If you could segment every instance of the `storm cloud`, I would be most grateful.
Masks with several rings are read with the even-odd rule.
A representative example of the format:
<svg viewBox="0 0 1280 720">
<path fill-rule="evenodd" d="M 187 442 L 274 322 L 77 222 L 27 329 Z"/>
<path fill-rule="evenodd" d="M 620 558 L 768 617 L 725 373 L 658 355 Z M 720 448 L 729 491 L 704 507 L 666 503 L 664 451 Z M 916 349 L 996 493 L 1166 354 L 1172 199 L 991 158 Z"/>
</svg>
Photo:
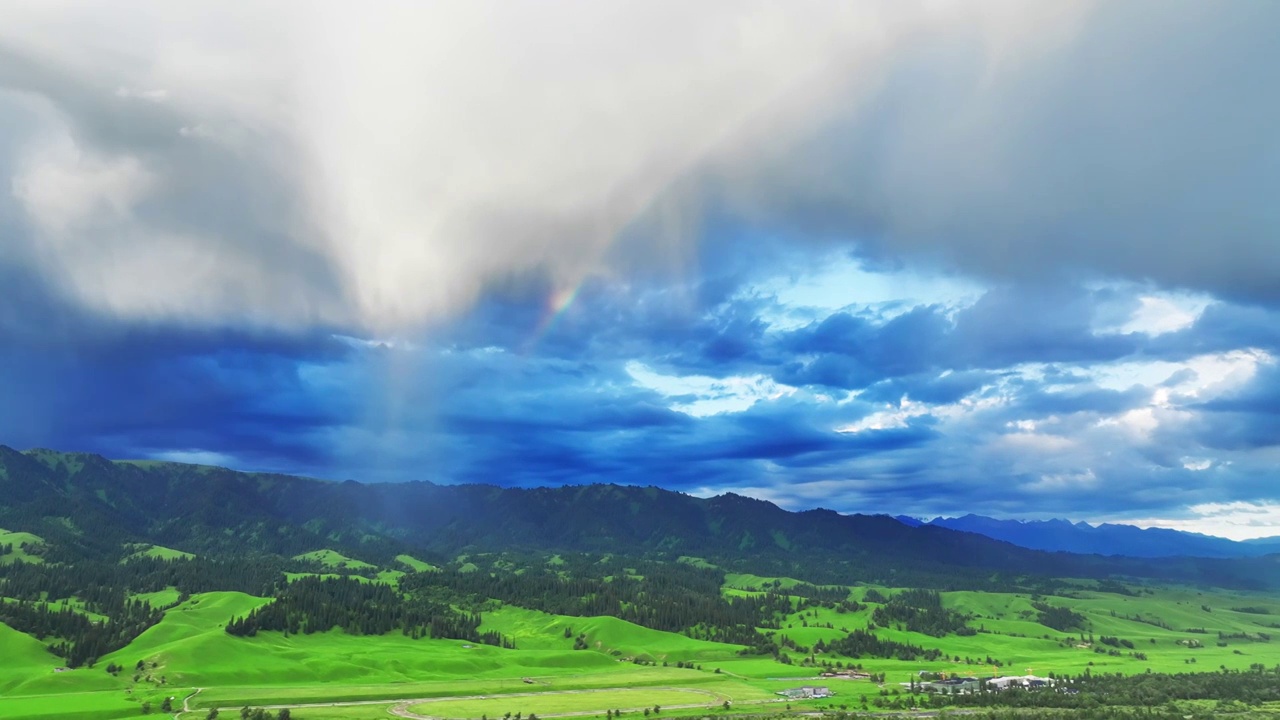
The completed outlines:
<svg viewBox="0 0 1280 720">
<path fill-rule="evenodd" d="M 0 36 L 0 85 L 6 113 L 28 119 L 6 137 L 11 210 L 27 221 L 9 250 L 63 293 L 98 310 L 130 317 L 286 325 L 336 323 L 382 330 L 413 326 L 467 309 L 491 283 L 533 271 L 567 289 L 592 274 L 626 272 L 610 263 L 609 245 L 630 228 L 645 236 L 643 259 L 683 272 L 712 205 L 856 245 L 869 256 L 930 258 L 983 275 L 1038 276 L 1069 270 L 1138 278 L 1274 303 L 1280 259 L 1266 250 L 1280 225 L 1271 190 L 1280 182 L 1280 147 L 1269 119 L 1279 111 L 1268 73 L 1279 59 L 1269 31 L 1279 19 L 1273 3 L 1107 3 L 942 5 L 725 3 L 600 5 L 575 3 L 457 4 L 378 3 L 358 10 L 342 3 L 286 3 L 228 8 L 223 4 L 130 2 L 109 7 L 76 3 L 8 3 Z"/>
<path fill-rule="evenodd" d="M 597 482 L 657 484 L 703 495 L 731 489 L 796 507 L 879 512 L 1127 519 L 1254 535 L 1280 501 L 1271 472 L 1280 456 L 1279 379 L 1280 95 L 1271 76 L 1280 62 L 1280 5 L 1271 2 L 859 3 L 335 3 L 0 2 L 0 442 L 370 480 L 551 484 Z"/>
</svg>

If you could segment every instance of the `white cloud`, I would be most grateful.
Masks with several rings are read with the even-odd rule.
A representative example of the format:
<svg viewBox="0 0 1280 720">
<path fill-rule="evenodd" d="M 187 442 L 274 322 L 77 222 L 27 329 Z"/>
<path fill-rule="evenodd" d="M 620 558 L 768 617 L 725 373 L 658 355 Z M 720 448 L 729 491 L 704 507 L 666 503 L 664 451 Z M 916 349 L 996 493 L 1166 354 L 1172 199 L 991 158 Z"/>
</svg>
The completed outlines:
<svg viewBox="0 0 1280 720">
<path fill-rule="evenodd" d="M 655 391 L 673 400 L 671 409 L 695 417 L 703 417 L 725 413 L 741 412 L 764 400 L 776 400 L 796 393 L 796 388 L 778 383 L 765 375 L 735 376 L 716 378 L 696 375 L 676 376 L 657 373 L 641 362 L 628 362 L 625 369 L 638 385 Z"/>
<path fill-rule="evenodd" d="M 771 214 L 795 201 L 806 224 L 836 208 L 857 210 L 812 234 L 879 247 L 891 256 L 930 257 L 1000 275 L 1034 243 L 1008 239 L 1058 235 L 1053 218 L 1081 215 L 1059 191 L 1021 202 L 1009 192 L 1038 192 L 1039 179 L 1063 187 L 1075 161 L 1043 150 L 1064 145 L 1043 134 L 1042 116 L 1104 81 L 1082 62 L 1115 19 L 1105 3 L 728 2 L 536 3 L 287 2 L 238 6 L 211 2 L 167 3 L 136 0 L 103 7 L 88 3 L 7 3 L 0 43 L 15 60 L 0 75 L 0 85 L 43 97 L 72 125 L 85 154 L 139 158 L 166 191 L 169 228 L 144 223 L 126 235 L 146 253 L 175 234 L 236 248 L 200 253 L 211 262 L 264 265 L 289 274 L 289 292 L 260 298 L 259 315 L 290 323 L 353 323 L 380 329 L 432 320 L 468 306 L 487 284 L 535 269 L 563 288 L 608 268 L 610 246 L 625 228 L 644 238 L 650 263 L 695 272 L 693 242 L 709 191 L 737 212 Z M 243 315 L 234 280 L 241 266 L 193 277 L 191 303 L 182 295 L 104 304 L 121 312 L 157 312 L 215 322 Z M 239 178 L 270 185 L 221 214 L 199 204 Z M 1104 257 L 1150 255 L 1112 252 L 1116 234 L 1047 249 L 1075 260 L 1105 244 Z M 1144 63 L 1167 39 L 1145 25 L 1128 46 Z M 1176 312 L 1155 305 L 1141 325 L 1156 332 L 1184 321 Z M 832 283 L 792 289 L 798 302 L 833 302 Z M 1128 163 L 1125 188 L 1145 188 L 1145 173 L 1171 171 Z M 1269 255 L 1223 252 L 1218 259 L 1265 269 Z M 808 161 L 802 148 L 816 148 L 854 178 Z M 38 250 L 27 255 L 59 268 L 94 261 L 73 256 L 53 259 Z M 1149 126 L 1132 112 L 1113 119 L 1126 131 Z M 1112 103 L 1073 102 L 1072 112 L 1094 113 Z M 838 152 L 846 145 L 876 149 L 869 157 Z M 1092 153 L 1113 150 L 1098 138 L 1087 137 Z M 1133 151 L 1143 163 L 1172 153 Z M 166 142 L 183 136 L 213 140 L 200 144 Z M 925 297 L 938 278 L 924 278 L 917 289 Z M 868 286 L 853 297 L 886 295 Z M 103 287 L 139 284 L 132 276 Z M 1246 212 L 1240 227 L 1257 225 Z"/>
<path fill-rule="evenodd" d="M 1161 424 L 1154 409 L 1150 407 L 1132 409 L 1118 415 L 1104 418 L 1098 421 L 1098 428 L 1117 428 L 1130 434 L 1134 440 L 1145 441 L 1150 439 L 1153 431 Z"/>
<path fill-rule="evenodd" d="M 1191 457 L 1182 457 L 1182 464 L 1183 468 L 1194 472 L 1198 472 L 1210 469 L 1214 464 L 1212 459 Z"/>
<path fill-rule="evenodd" d="M 468 306 L 486 282 L 539 268 L 565 287 L 603 268 L 603 257 L 620 231 L 663 204 L 666 193 L 712 159 L 752 148 L 746 137 L 782 131 L 789 105 L 820 87 L 831 84 L 830 69 L 876 57 L 891 37 L 935 17 L 899 12 L 893 4 L 780 6 L 769 2 L 685 4 L 475 3 L 288 3 L 238 8 L 219 3 L 188 3 L 179 11 L 164 3 L 132 2 L 106 12 L 85 4 L 27 5 L 7 9 L 0 45 L 14 48 L 33 71 L 0 82 L 45 96 L 90 138 L 103 135 L 178 162 L 164 168 L 180 175 L 212 157 L 179 156 L 147 133 L 164 128 L 170 136 L 237 139 L 216 162 L 241 164 L 245 176 L 275 176 L 287 205 L 240 209 L 270 218 L 271 243 L 287 242 L 324 261 L 299 319 L 294 302 L 265 309 L 285 321 L 336 321 L 385 328 L 421 322 Z M 679 268 L 688 259 L 688 239 L 675 223 L 651 244 L 663 263 Z M 208 320 L 206 305 L 187 306 L 180 295 L 141 305 Z M 194 288 L 195 282 L 224 283 L 228 273 L 214 271 L 191 281 L 197 298 L 226 294 L 224 288 Z M 141 246 L 169 241 L 153 227 L 139 227 L 128 236 Z M 53 261 L 63 267 L 89 261 L 70 254 Z M 333 281 L 343 297 L 324 302 Z M 255 262 L 275 262 L 265 248 Z M 214 228 L 204 241 L 223 242 Z M 126 311 L 139 303 L 112 303 Z"/>
<path fill-rule="evenodd" d="M 913 401 L 905 397 L 896 406 L 892 405 L 883 410 L 877 411 L 854 422 L 836 428 L 836 432 L 847 433 L 855 433 L 903 428 L 907 427 L 910 419 L 932 414 L 936 411 L 937 407 Z"/>
<path fill-rule="evenodd" d="M 1197 320 L 1212 301 L 1210 296 L 1194 293 L 1157 292 L 1149 289 L 1133 297 L 1124 292 L 1131 288 L 1127 284 L 1097 283 L 1096 288 L 1114 287 L 1122 291 L 1122 298 L 1112 302 L 1102 304 L 1095 328 L 1097 332 L 1105 334 L 1141 333 L 1156 336 L 1185 329 Z M 1136 300 L 1137 306 L 1131 305 Z"/>
<path fill-rule="evenodd" d="M 47 233 L 46 238 L 54 243 L 65 241 L 69 234 L 82 230 L 99 220 L 119 221 L 128 219 L 134 207 L 149 191 L 156 179 L 139 158 L 127 154 L 106 155 L 82 148 L 68 135 L 61 134 L 28 151 L 11 181 L 11 192 L 35 223 Z"/>
<path fill-rule="evenodd" d="M 1255 349 L 1242 349 L 1228 352 L 1196 356 L 1182 362 L 1150 361 L 1128 362 L 1097 367 L 1090 370 L 1100 387 L 1123 391 L 1139 385 L 1153 389 L 1151 400 L 1146 406 L 1133 408 L 1120 413 L 1099 418 L 1095 426 L 1103 431 L 1121 430 L 1132 443 L 1150 442 L 1159 428 L 1187 423 L 1196 415 L 1186 406 L 1195 402 L 1203 402 L 1240 388 L 1253 378 L 1260 365 L 1275 362 L 1268 353 Z"/>
<path fill-rule="evenodd" d="M 773 296 L 781 306 L 780 313 L 771 313 L 765 317 L 775 329 L 784 330 L 799 327 L 846 308 L 875 309 L 883 318 L 892 318 L 920 305 L 939 305 L 955 310 L 972 305 L 984 293 L 984 287 L 969 279 L 910 269 L 870 270 L 846 252 L 824 253 L 814 261 L 810 272 L 772 277 L 744 289 L 743 295 Z"/>
<path fill-rule="evenodd" d="M 1238 388 L 1253 378 L 1259 365 L 1272 363 L 1276 361 L 1268 352 L 1254 348 L 1243 348 L 1238 350 L 1194 356 L 1183 361 L 1128 361 L 1096 366 L 1084 370 L 1100 387 L 1117 390 L 1125 390 L 1137 385 L 1155 386 L 1164 385 L 1165 393 L 1159 396 L 1167 404 L 1171 394 L 1193 397 L 1204 400 Z"/>
<path fill-rule="evenodd" d="M 1153 335 L 1158 335 L 1183 329 L 1191 325 L 1200 315 L 1209 302 L 1207 298 L 1201 298 L 1188 302 L 1178 302 L 1168 297 L 1152 296 L 1144 296 L 1139 299 L 1140 306 L 1128 323 L 1120 328 L 1120 332 L 1141 332 Z"/>
<path fill-rule="evenodd" d="M 133 98 L 140 99 L 152 102 L 164 102 L 168 97 L 168 91 L 164 89 L 136 89 L 121 86 L 117 88 L 115 92 L 116 97 L 127 99 Z"/>
<path fill-rule="evenodd" d="M 1099 479 L 1092 469 L 1086 469 L 1082 471 L 1067 473 L 1044 474 L 1035 482 L 1024 485 L 1021 489 L 1034 493 L 1061 493 L 1079 490 L 1089 490 L 1095 488 L 1099 483 Z"/>
<path fill-rule="evenodd" d="M 1189 517 L 1162 518 L 1154 517 L 1124 521 L 1141 527 L 1161 527 L 1224 537 L 1236 540 L 1243 540 L 1263 537 L 1280 536 L 1280 503 L 1268 500 L 1253 502 L 1238 501 L 1196 504 L 1188 508 Z"/>
<path fill-rule="evenodd" d="M 151 459 L 180 463 L 225 467 L 237 467 L 237 460 L 233 457 L 219 452 L 196 449 L 189 449 L 185 450 L 171 450 L 156 452 L 150 454 Z"/>
</svg>

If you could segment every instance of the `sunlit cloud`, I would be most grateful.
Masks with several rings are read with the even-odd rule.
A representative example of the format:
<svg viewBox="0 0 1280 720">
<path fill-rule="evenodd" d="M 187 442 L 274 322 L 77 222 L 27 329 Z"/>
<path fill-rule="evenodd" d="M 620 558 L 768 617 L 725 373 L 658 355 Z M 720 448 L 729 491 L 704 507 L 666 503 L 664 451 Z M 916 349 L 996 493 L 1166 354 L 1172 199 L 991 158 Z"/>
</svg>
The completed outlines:
<svg viewBox="0 0 1280 720">
<path fill-rule="evenodd" d="M 626 365 L 626 372 L 641 386 L 658 392 L 670 400 L 672 409 L 695 417 L 702 417 L 723 413 L 740 412 L 762 401 L 775 400 L 793 394 L 797 389 L 777 383 L 767 376 L 761 375 L 718 378 L 694 375 L 684 376 L 665 375 L 656 372 L 639 362 L 631 362 Z"/>
</svg>

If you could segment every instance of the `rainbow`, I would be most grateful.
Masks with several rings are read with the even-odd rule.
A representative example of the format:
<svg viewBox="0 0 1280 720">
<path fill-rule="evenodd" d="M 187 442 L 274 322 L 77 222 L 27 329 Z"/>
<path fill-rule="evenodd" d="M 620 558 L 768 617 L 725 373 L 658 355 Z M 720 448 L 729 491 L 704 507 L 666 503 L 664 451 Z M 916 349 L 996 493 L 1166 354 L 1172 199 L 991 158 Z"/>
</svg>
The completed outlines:
<svg viewBox="0 0 1280 720">
<path fill-rule="evenodd" d="M 522 354 L 529 355 L 537 346 L 555 327 L 557 323 L 567 312 L 575 302 L 584 282 L 580 281 L 574 285 L 565 287 L 550 294 L 547 300 L 547 304 L 541 320 L 529 340 L 525 345 Z"/>
</svg>

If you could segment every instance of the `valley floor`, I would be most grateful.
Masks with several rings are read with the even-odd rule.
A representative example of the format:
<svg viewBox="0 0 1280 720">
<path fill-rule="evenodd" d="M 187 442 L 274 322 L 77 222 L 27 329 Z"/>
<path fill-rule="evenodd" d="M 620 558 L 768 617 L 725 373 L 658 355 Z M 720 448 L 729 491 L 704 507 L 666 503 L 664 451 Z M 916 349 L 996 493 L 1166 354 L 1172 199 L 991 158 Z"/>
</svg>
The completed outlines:
<svg viewBox="0 0 1280 720">
<path fill-rule="evenodd" d="M 215 707 L 223 718 L 238 717 L 242 707 L 289 708 L 292 718 L 303 720 L 343 718 L 519 719 L 621 715 L 625 718 L 772 712 L 891 710 L 890 699 L 901 704 L 922 671 L 960 677 L 1102 673 L 1140 674 L 1247 669 L 1280 665 L 1280 644 L 1270 642 L 1271 620 L 1280 613 L 1276 598 L 1166 587 L 1130 595 L 1095 591 L 1068 598 L 1036 598 L 1018 593 L 944 592 L 945 607 L 969 614 L 977 635 L 934 637 L 892 626 L 875 629 L 884 638 L 943 651 L 943 657 L 929 662 L 866 658 L 857 661 L 811 650 L 869 624 L 873 603 L 855 613 L 815 606 L 788 616 L 774 632 L 791 643 L 779 657 L 741 655 L 739 646 L 704 641 L 642 627 L 611 617 L 567 617 L 507 606 L 484 613 L 484 628 L 514 639 L 517 650 L 453 640 L 413 639 L 398 633 L 369 637 L 334 631 L 307 635 L 264 632 L 252 637 L 234 637 L 223 631 L 228 619 L 263 605 L 268 600 L 234 592 L 201 593 L 168 610 L 161 622 L 93 667 L 68 670 L 36 639 L 0 624 L 0 718 L 59 720 L 109 720 L 161 713 L 167 700 L 173 718 L 206 718 Z M 1089 632 L 1058 632 L 1035 622 L 1035 601 L 1067 605 L 1088 617 Z M 810 658 L 819 662 L 840 660 L 885 680 L 820 677 L 823 668 L 806 665 Z M 749 594 L 771 579 L 729 575 L 724 593 Z M 778 693 L 805 686 L 826 687 L 833 697 L 787 700 Z M 853 587 L 851 597 L 861 600 L 867 588 Z M 104 671 L 109 664 L 124 668 L 116 675 Z M 585 638 L 586 649 L 573 649 L 578 637 Z"/>
</svg>

